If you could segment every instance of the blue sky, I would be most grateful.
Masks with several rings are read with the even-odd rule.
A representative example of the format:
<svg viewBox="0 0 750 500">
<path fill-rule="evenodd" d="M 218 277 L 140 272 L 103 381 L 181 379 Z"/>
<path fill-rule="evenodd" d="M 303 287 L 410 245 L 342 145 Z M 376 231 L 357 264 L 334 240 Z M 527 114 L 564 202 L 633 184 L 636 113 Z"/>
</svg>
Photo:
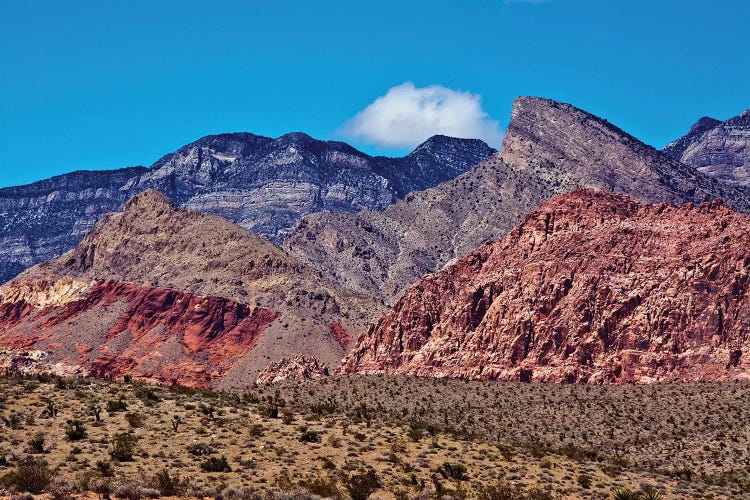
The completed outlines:
<svg viewBox="0 0 750 500">
<path fill-rule="evenodd" d="M 106 169 L 154 162 L 162 155 L 206 134 L 242 130 L 272 136 L 301 130 L 321 139 L 346 139 L 369 152 L 400 153 L 410 146 L 392 140 L 371 121 L 389 117 L 367 112 L 364 127 L 359 112 L 395 87 L 411 95 L 430 87 L 462 113 L 464 104 L 476 108 L 461 119 L 482 121 L 474 130 L 489 134 L 507 124 L 512 100 L 516 95 L 538 95 L 565 101 L 604 117 L 657 148 L 680 135 L 703 114 L 726 119 L 750 106 L 750 2 L 743 0 L 549 0 L 545 1 L 457 0 L 351 2 L 327 0 L 282 2 L 161 0 L 0 2 L 0 13 L 4 21 L 0 41 L 0 186 L 19 184 L 78 169 Z"/>
</svg>

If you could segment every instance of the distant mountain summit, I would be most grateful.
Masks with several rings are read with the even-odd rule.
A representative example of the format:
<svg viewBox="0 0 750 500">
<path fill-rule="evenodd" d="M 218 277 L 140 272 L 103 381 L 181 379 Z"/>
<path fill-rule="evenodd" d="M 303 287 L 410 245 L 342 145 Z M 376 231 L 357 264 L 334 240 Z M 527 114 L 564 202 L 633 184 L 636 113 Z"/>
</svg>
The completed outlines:
<svg viewBox="0 0 750 500">
<path fill-rule="evenodd" d="M 694 167 L 700 171 L 717 178 L 727 183 L 746 186 L 750 185 L 750 108 L 739 115 L 723 122 L 709 117 L 704 117 L 694 124 L 686 135 L 666 146 L 662 151 L 668 156 L 681 162 Z"/>
<path fill-rule="evenodd" d="M 323 210 L 342 211 L 381 210 L 412 191 L 424 189 L 455 177 L 492 154 L 494 150 L 481 141 L 435 136 L 419 146 L 413 153 L 401 158 L 372 157 L 342 142 L 316 140 L 304 133 L 290 133 L 275 139 L 247 133 L 232 133 L 204 137 L 165 156 L 148 169 L 140 167 L 109 171 L 75 172 L 24 186 L 0 189 L 0 283 L 30 266 L 51 259 L 74 247 L 105 213 L 120 210 L 125 201 L 148 188 L 159 190 L 180 206 L 223 217 L 278 244 L 302 215 Z"/>
<path fill-rule="evenodd" d="M 519 97 L 513 103 L 512 116 L 501 151 L 460 176 L 425 191 L 414 192 L 382 211 L 364 211 L 356 213 L 319 213 L 306 216 L 284 242 L 284 249 L 344 286 L 392 301 L 411 284 L 426 274 L 435 272 L 483 243 L 503 236 L 528 213 L 550 198 L 580 188 L 587 188 L 629 194 L 642 202 L 706 202 L 721 197 L 730 206 L 742 212 L 750 211 L 750 192 L 741 186 L 731 186 L 670 158 L 606 121 L 571 105 L 537 97 Z"/>
</svg>

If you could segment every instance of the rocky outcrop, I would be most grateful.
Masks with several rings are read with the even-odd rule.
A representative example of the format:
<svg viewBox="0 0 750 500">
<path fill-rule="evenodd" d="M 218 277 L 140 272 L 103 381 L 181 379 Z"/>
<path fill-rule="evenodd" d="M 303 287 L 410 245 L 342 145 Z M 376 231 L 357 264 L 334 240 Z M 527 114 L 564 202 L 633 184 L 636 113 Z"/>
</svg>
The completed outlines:
<svg viewBox="0 0 750 500">
<path fill-rule="evenodd" d="M 327 366 L 320 364 L 315 358 L 309 359 L 300 354 L 291 358 L 286 357 L 270 365 L 260 373 L 256 381 L 259 384 L 268 384 L 288 380 L 303 380 L 313 378 L 328 376 L 329 372 Z"/>
<path fill-rule="evenodd" d="M 298 132 L 274 139 L 243 133 L 208 136 L 165 156 L 148 169 L 140 167 L 110 171 L 76 172 L 25 186 L 0 189 L 0 284 L 30 266 L 53 258 L 74 247 L 105 213 L 120 210 L 126 200 L 149 188 L 158 189 L 180 206 L 223 217 L 274 242 L 279 243 L 302 215 L 322 210 L 353 211 L 365 209 L 380 210 L 412 191 L 426 188 L 455 177 L 495 151 L 481 141 L 434 136 L 404 158 L 371 157 L 343 143 L 319 141 Z"/>
<path fill-rule="evenodd" d="M 741 114 L 724 122 L 705 116 L 692 126 L 688 134 L 666 146 L 662 151 L 669 157 L 696 168 L 700 171 L 730 184 L 746 186 L 750 185 L 750 108 Z"/>
<path fill-rule="evenodd" d="M 339 369 L 343 373 L 380 373 L 476 379 L 603 383 L 748 379 L 750 371 L 746 358 L 750 348 L 750 259 L 746 253 L 750 240 L 750 219 L 715 201 L 696 205 L 642 204 L 626 196 L 594 191 L 578 191 L 552 199 L 527 217 L 504 238 L 475 250 L 448 268 L 417 283 L 358 342 Z"/>
<path fill-rule="evenodd" d="M 72 250 L 54 260 L 31 268 L 0 288 L 0 346 L 64 353 L 61 362 L 76 362 L 95 374 L 129 373 L 134 376 L 218 387 L 245 387 L 252 384 L 260 370 L 283 357 L 303 352 L 335 368 L 348 346 L 350 332 L 360 333 L 384 309 L 376 300 L 336 287 L 312 270 L 263 239 L 224 219 L 178 208 L 163 195 L 151 189 L 126 202 L 123 212 L 109 214 Z M 162 345 L 170 346 L 169 362 L 159 363 L 152 353 L 159 353 Z M 78 358 L 78 350 L 96 353 Z M 65 351 L 71 344 L 81 347 L 74 352 Z"/>
<path fill-rule="evenodd" d="M 253 307 L 220 297 L 195 295 L 158 287 L 147 287 L 131 283 L 95 282 L 78 290 L 76 297 L 66 296 L 57 303 L 48 300 L 60 286 L 58 282 L 41 283 L 35 287 L 35 294 L 24 290 L 17 294 L 14 285 L 4 287 L 0 300 L 0 343 L 7 349 L 43 353 L 44 365 L 75 367 L 88 375 L 117 377 L 127 374 L 135 377 L 168 383 L 206 387 L 219 382 L 234 365 L 248 353 L 266 327 L 279 316 L 277 312 L 261 307 Z M 11 366 L 20 365 L 17 355 Z"/>
<path fill-rule="evenodd" d="M 512 118 L 505 137 L 502 151 L 455 179 L 428 190 L 411 193 L 403 200 L 382 211 L 365 211 L 357 213 L 318 213 L 305 217 L 283 244 L 287 251 L 344 286 L 377 296 L 390 303 L 407 287 L 425 274 L 435 272 L 482 243 L 502 237 L 529 212 L 551 197 L 579 188 L 590 188 L 630 194 L 641 201 L 700 202 L 720 197 L 730 206 L 742 211 L 748 211 L 750 197 L 746 190 L 724 184 L 668 157 L 603 120 L 570 105 L 533 97 L 520 97 L 513 103 Z"/>
</svg>

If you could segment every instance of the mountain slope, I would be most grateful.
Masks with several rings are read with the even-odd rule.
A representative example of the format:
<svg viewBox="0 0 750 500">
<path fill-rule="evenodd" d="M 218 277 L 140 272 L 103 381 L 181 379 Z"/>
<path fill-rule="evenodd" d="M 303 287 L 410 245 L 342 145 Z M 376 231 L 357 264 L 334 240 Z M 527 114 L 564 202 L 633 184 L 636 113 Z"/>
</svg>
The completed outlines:
<svg viewBox="0 0 750 500">
<path fill-rule="evenodd" d="M 346 349 L 346 333 L 361 332 L 381 309 L 373 300 L 333 286 L 311 270 L 266 241 L 221 218 L 175 208 L 167 198 L 152 189 L 128 201 L 122 213 L 108 214 L 74 249 L 56 259 L 30 269 L 0 288 L 0 341 L 15 348 L 50 350 L 52 361 L 82 366 L 95 373 L 126 373 L 166 381 L 176 378 L 183 384 L 228 386 L 252 384 L 258 372 L 272 362 L 301 352 L 335 367 Z"/>
<path fill-rule="evenodd" d="M 750 242 L 750 219 L 716 202 L 696 205 L 641 204 L 626 196 L 596 191 L 577 191 L 546 202 L 504 238 L 475 250 L 452 266 L 415 284 L 360 340 L 341 366 L 342 373 L 382 373 L 482 379 L 625 383 L 673 380 L 721 380 L 750 378 L 746 354 L 750 346 L 750 262 L 746 250 Z"/>
<path fill-rule="evenodd" d="M 690 130 L 685 136 L 667 145 L 663 150 L 665 154 L 674 159 L 696 168 L 700 171 L 717 178 L 727 183 L 746 186 L 750 185 L 750 108 L 741 114 L 724 122 L 708 117 L 701 118 Z"/>
<path fill-rule="evenodd" d="M 105 213 L 120 210 L 126 200 L 149 188 L 160 190 L 180 206 L 223 217 L 278 243 L 302 215 L 322 210 L 343 210 L 382 209 L 413 190 L 423 189 L 455 177 L 485 158 L 494 151 L 481 141 L 434 136 L 404 158 L 371 157 L 343 143 L 318 141 L 302 133 L 288 134 L 275 139 L 243 133 L 204 137 L 157 161 L 150 169 L 138 168 L 96 172 L 75 172 L 25 186 L 0 189 L 0 283 L 32 265 L 49 260 L 74 247 Z"/>
<path fill-rule="evenodd" d="M 746 190 L 727 185 L 669 158 L 601 119 L 572 106 L 541 98 L 522 97 L 515 100 L 511 119 L 501 151 L 457 178 L 425 191 L 411 193 L 403 200 L 379 212 L 365 211 L 354 214 L 324 212 L 305 217 L 283 244 L 286 250 L 342 285 L 392 301 L 409 285 L 427 273 L 432 273 L 485 241 L 497 239 L 509 231 L 523 216 L 551 197 L 579 188 L 591 188 L 631 194 L 642 201 L 699 202 L 722 197 L 729 206 L 745 212 L 750 206 L 750 197 Z"/>
</svg>

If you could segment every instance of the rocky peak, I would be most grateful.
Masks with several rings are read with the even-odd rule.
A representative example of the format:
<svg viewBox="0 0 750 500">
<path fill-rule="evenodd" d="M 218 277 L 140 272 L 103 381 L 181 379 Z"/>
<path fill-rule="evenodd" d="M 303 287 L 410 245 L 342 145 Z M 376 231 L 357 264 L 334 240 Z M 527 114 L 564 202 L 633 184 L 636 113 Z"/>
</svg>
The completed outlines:
<svg viewBox="0 0 750 500">
<path fill-rule="evenodd" d="M 556 197 L 525 217 L 522 223 L 500 240 L 477 248 L 454 264 L 417 282 L 357 343 L 342 365 L 342 373 L 377 373 L 502 380 L 609 383 L 748 379 L 750 366 L 745 360 L 750 344 L 744 333 L 750 326 L 750 261 L 745 254 L 750 241 L 750 219 L 715 201 L 696 205 L 644 204 L 619 194 L 585 190 Z"/>
<path fill-rule="evenodd" d="M 507 165 L 532 173 L 546 183 L 561 187 L 566 191 L 583 187 L 631 194 L 641 201 L 654 202 L 665 201 L 675 203 L 689 201 L 698 203 L 722 196 L 735 209 L 746 211 L 750 209 L 750 193 L 718 182 L 713 178 L 670 158 L 603 119 L 570 105 L 536 97 L 520 97 L 514 100 L 512 118 L 505 135 L 501 156 Z"/>
<path fill-rule="evenodd" d="M 170 210 L 174 210 L 174 205 L 170 199 L 160 192 L 154 189 L 149 189 L 135 196 L 126 202 L 124 206 L 124 212 L 128 213 L 137 212 L 155 212 L 159 213 Z"/>
<path fill-rule="evenodd" d="M 687 134 L 679 139 L 668 144 L 663 150 L 664 154 L 671 158 L 693 167 L 699 171 L 720 180 L 725 183 L 740 186 L 750 186 L 750 108 L 737 116 L 723 122 L 712 118 L 703 117 L 692 126 Z"/>
</svg>

